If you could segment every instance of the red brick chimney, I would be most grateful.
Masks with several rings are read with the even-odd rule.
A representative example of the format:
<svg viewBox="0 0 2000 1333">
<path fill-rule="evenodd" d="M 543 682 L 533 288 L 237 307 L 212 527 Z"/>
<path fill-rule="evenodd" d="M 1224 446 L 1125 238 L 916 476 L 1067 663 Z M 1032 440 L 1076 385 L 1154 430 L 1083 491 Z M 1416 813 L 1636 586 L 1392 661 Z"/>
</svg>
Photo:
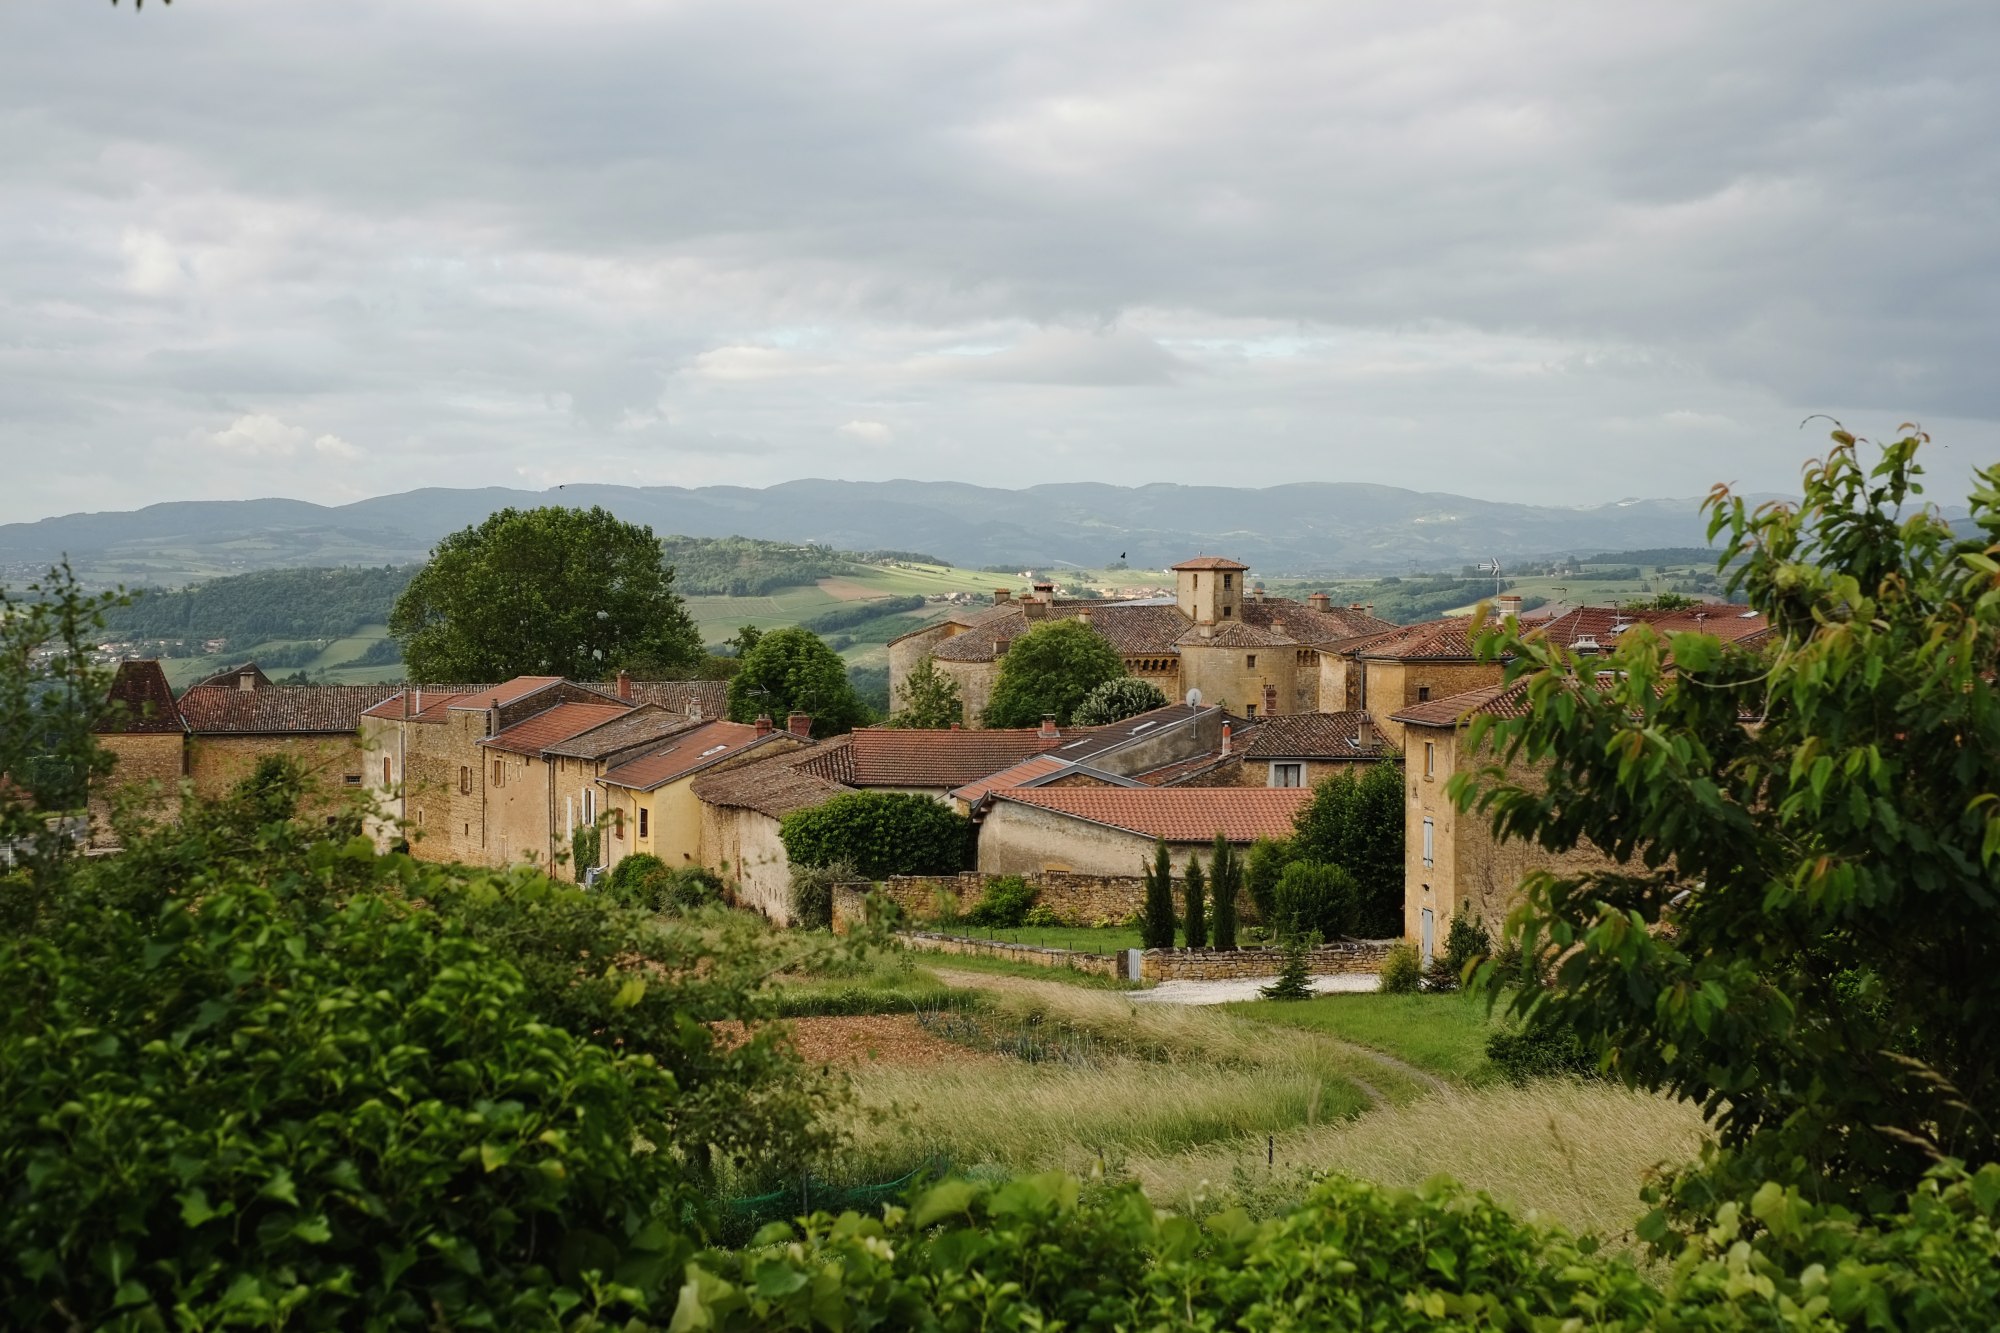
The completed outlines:
<svg viewBox="0 0 2000 1333">
<path fill-rule="evenodd" d="M 1060 737 L 1060 731 L 1056 724 L 1055 714 L 1044 714 L 1038 735 L 1044 739 L 1056 739 Z"/>
<path fill-rule="evenodd" d="M 1263 707 L 1265 716 L 1276 716 L 1278 711 L 1278 692 L 1275 686 L 1266 685 L 1263 692 Z"/>
<path fill-rule="evenodd" d="M 755 720 L 755 734 L 760 737 L 770 734 L 773 729 L 773 720 L 769 714 L 760 714 Z"/>
<path fill-rule="evenodd" d="M 617 696 L 622 700 L 629 701 L 633 698 L 632 679 L 629 672 L 621 669 L 617 675 Z"/>
<path fill-rule="evenodd" d="M 788 715 L 786 730 L 791 734 L 800 737 L 809 737 L 811 729 L 811 715 L 801 712 L 794 712 Z"/>
</svg>

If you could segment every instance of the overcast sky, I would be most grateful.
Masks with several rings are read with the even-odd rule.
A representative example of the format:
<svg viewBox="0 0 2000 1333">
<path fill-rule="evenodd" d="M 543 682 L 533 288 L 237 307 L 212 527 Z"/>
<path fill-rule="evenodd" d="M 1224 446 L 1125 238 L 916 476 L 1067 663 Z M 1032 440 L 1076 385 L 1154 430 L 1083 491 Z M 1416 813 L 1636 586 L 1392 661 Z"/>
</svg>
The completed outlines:
<svg viewBox="0 0 2000 1333">
<path fill-rule="evenodd" d="M 424 485 L 763 484 L 799 477 L 1270 483 L 1349 479 L 1548 503 L 1701 493 L 1715 480 L 1786 490 L 1825 434 L 1798 421 L 1824 411 L 1871 435 L 1919 418 L 1953 478 L 2000 447 L 2000 5 L 1967 3 L 1481 3 L 696 0 L 188 0 L 134 10 L 96 0 L 6 0 L 0 27 L 0 522 L 177 499 L 284 495 L 331 503 Z"/>
</svg>

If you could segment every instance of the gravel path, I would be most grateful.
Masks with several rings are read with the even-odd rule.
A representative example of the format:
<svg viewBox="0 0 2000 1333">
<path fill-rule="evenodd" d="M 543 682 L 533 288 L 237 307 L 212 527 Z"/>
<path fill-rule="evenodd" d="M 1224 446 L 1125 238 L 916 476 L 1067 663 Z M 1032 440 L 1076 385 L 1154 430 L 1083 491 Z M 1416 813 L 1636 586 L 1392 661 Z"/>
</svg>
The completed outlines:
<svg viewBox="0 0 2000 1333">
<path fill-rule="evenodd" d="M 1207 981 L 1186 980 L 1161 982 L 1147 989 L 1130 992 L 1130 998 L 1136 1002 L 1145 1002 L 1190 1005 L 1208 1005 L 1259 999 L 1261 987 L 1270 984 L 1270 979 L 1245 978 Z M 1354 993 L 1372 992 L 1378 988 L 1379 980 L 1375 974 L 1343 974 L 1309 978 L 1316 994 Z"/>
</svg>

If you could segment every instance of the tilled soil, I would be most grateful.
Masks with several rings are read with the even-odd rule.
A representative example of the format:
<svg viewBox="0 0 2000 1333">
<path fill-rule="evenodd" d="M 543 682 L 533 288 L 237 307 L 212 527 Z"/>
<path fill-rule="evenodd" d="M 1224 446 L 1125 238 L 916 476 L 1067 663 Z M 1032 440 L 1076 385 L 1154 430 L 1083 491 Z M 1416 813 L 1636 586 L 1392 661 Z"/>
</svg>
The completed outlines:
<svg viewBox="0 0 2000 1333">
<path fill-rule="evenodd" d="M 877 1065 L 914 1066 L 997 1062 L 1002 1057 L 935 1036 L 922 1028 L 913 1014 L 792 1018 L 786 1021 L 793 1045 L 807 1064 L 850 1068 Z"/>
</svg>

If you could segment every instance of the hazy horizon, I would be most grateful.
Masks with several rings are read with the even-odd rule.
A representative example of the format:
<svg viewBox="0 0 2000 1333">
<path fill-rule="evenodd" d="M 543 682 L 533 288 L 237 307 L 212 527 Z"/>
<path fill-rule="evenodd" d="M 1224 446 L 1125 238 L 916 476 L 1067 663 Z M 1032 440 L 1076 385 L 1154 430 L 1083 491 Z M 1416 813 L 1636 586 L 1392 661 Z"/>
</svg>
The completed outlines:
<svg viewBox="0 0 2000 1333">
<path fill-rule="evenodd" d="M 1785 493 L 1826 443 L 1822 412 L 1871 437 L 1913 418 L 1933 431 L 1934 496 L 1950 502 L 1972 460 L 2000 458 L 2000 397 L 1989 368 L 2000 341 L 2000 85 L 1989 74 L 2000 18 L 1989 4 L 1552 6 L 1028 3 L 975 9 L 886 0 L 836 7 L 783 0 L 558 6 L 514 0 L 279 6 L 236 0 L 144 7 L 29 0 L 0 10 L 0 330 L 0 524 L 192 499 L 291 498 L 333 505 L 427 486 L 768 485 L 814 476 L 1024 486 L 1056 480 L 1261 486 L 1286 476 L 1566 507 L 1704 494 L 1714 482 Z"/>
</svg>

